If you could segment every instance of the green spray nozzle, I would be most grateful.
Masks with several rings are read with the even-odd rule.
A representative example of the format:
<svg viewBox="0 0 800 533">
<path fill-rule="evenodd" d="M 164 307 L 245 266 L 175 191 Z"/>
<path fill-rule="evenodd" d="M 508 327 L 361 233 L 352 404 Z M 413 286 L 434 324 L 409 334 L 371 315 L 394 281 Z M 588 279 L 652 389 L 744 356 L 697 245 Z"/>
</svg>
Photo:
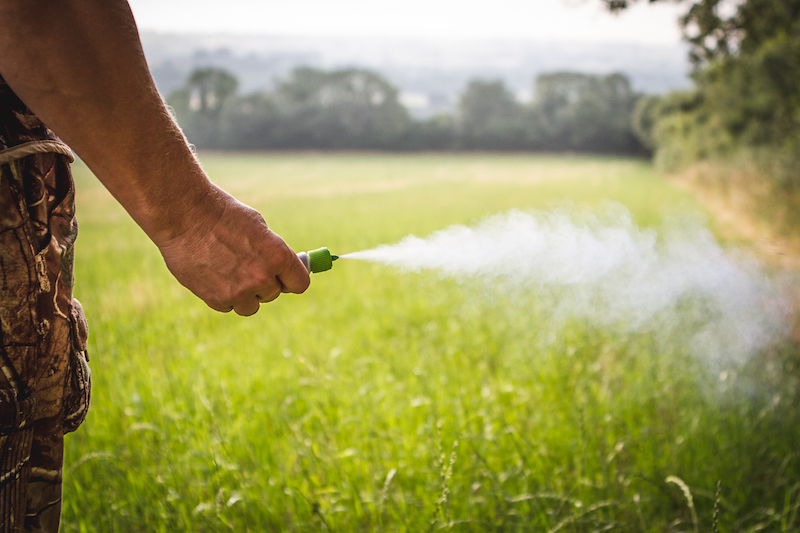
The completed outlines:
<svg viewBox="0 0 800 533">
<path fill-rule="evenodd" d="M 323 272 L 332 269 L 332 262 L 338 259 L 337 255 L 332 255 L 326 246 L 318 249 L 304 252 L 297 253 L 298 257 L 310 273 Z"/>
</svg>

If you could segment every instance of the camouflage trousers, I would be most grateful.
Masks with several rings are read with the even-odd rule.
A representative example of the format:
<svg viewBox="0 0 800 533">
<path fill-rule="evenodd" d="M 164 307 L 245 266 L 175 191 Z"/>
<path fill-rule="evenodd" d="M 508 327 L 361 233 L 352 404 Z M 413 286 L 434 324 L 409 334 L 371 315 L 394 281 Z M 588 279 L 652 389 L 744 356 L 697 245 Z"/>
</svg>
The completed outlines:
<svg viewBox="0 0 800 533">
<path fill-rule="evenodd" d="M 0 533 L 24 531 L 57 532 L 60 524 L 64 434 L 77 428 L 87 415 L 90 388 L 90 377 L 86 355 L 87 328 L 80 305 L 72 296 L 73 274 L 73 244 L 78 230 L 74 217 L 74 189 L 68 160 L 56 139 L 22 143 L 28 148 L 20 150 L 18 142 L 6 149 L 0 147 Z"/>
</svg>

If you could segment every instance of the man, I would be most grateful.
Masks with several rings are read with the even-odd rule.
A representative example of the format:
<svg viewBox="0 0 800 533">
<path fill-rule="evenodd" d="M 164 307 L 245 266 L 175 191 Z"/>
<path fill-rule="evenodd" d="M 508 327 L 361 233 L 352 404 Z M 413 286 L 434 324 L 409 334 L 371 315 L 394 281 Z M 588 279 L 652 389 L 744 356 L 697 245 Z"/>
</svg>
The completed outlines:
<svg viewBox="0 0 800 533">
<path fill-rule="evenodd" d="M 217 311 L 251 315 L 282 292 L 302 293 L 309 285 L 308 273 L 291 248 L 267 227 L 259 213 L 235 200 L 208 180 L 181 132 L 169 114 L 149 74 L 127 0 L 0 0 L 0 111 L 0 375 L 0 531 L 57 531 L 60 518 L 63 433 L 75 429 L 84 417 L 88 403 L 88 370 L 85 357 L 86 326 L 78 303 L 72 299 L 72 245 L 76 234 L 72 182 L 67 165 L 73 149 L 159 248 L 168 267 L 177 280 Z"/>
</svg>

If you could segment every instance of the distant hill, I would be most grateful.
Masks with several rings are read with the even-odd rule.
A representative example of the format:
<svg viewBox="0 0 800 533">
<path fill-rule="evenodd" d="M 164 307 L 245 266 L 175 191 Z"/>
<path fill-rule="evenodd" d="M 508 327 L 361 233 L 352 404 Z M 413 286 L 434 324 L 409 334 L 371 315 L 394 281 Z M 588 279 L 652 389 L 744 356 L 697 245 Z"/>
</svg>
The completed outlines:
<svg viewBox="0 0 800 533">
<path fill-rule="evenodd" d="M 327 69 L 350 67 L 369 68 L 382 74 L 401 90 L 401 100 L 418 118 L 453 109 L 457 97 L 471 79 L 501 79 L 523 100 L 529 97 L 537 74 L 565 70 L 589 73 L 622 72 L 628 76 L 636 90 L 648 93 L 661 93 L 690 86 L 687 52 L 684 47 L 525 41 L 453 41 L 347 38 L 319 38 L 249 35 L 166 34 L 143 32 L 142 41 L 154 78 L 161 92 L 167 94 L 179 87 L 194 68 L 213 66 L 225 68 L 240 80 L 240 94 L 273 87 L 276 80 L 284 77 L 296 66 L 310 66 Z"/>
</svg>

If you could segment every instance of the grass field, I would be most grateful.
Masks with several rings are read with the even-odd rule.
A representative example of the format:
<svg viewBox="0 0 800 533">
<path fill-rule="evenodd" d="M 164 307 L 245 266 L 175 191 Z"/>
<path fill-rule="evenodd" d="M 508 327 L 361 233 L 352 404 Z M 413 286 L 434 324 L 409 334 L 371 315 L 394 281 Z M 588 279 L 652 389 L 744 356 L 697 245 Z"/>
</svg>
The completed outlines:
<svg viewBox="0 0 800 533">
<path fill-rule="evenodd" d="M 719 375 L 684 349 L 647 333 L 617 333 L 577 319 L 556 325 L 537 313 L 534 301 L 525 313 L 505 296 L 440 279 L 435 273 L 407 274 L 376 264 L 340 261 L 331 272 L 315 275 L 307 294 L 283 296 L 250 318 L 215 313 L 171 279 L 157 251 L 84 167 L 76 166 L 81 233 L 77 246 L 77 293 L 91 322 L 90 354 L 94 380 L 92 412 L 82 429 L 68 437 L 63 531 L 89 532 L 232 531 L 503 531 L 711 531 L 717 482 L 721 482 L 718 531 L 800 531 L 800 396 L 798 350 L 788 343 L 768 351 L 738 371 Z M 261 210 L 271 227 L 298 251 L 327 245 L 335 254 L 356 251 L 514 208 L 545 209 L 568 199 L 580 209 L 593 209 L 608 199 L 623 203 L 641 226 L 657 226 L 670 211 L 696 208 L 690 198 L 658 177 L 649 164 L 636 160 L 508 155 L 239 155 L 203 154 L 201 159 L 212 178 L 242 200 Z"/>
</svg>

